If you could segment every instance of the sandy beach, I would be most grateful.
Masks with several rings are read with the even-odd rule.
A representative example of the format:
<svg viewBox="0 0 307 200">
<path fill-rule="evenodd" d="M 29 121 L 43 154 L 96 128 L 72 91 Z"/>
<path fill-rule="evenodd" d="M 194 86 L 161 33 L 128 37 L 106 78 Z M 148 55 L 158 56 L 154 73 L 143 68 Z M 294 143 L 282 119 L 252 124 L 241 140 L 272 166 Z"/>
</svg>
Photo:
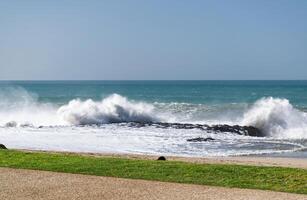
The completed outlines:
<svg viewBox="0 0 307 200">
<path fill-rule="evenodd" d="M 91 176 L 87 175 L 70 174 L 30 170 L 16 169 L 0 168 L 0 199 L 13 200 L 59 199 L 68 200 L 72 199 L 93 200 L 99 199 L 118 200 L 123 199 L 127 200 L 138 199 L 167 199 L 171 200 L 176 199 L 212 199 L 229 200 L 233 199 L 237 200 L 244 199 L 260 200 L 267 199 L 273 199 L 280 200 L 284 199 L 291 200 L 300 200 L 307 199 L 305 195 L 292 194 L 258 190 L 228 188 L 171 183 L 127 179 Z"/>
</svg>

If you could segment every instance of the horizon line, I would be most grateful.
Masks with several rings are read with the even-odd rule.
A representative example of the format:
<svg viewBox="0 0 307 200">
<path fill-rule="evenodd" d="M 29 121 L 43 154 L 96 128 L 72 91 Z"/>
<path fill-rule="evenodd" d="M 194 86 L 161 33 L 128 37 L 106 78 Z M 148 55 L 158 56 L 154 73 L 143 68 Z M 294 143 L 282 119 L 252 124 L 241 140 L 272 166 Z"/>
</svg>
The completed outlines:
<svg viewBox="0 0 307 200">
<path fill-rule="evenodd" d="M 144 80 L 146 79 L 0 79 L 1 82 L 8 81 L 307 81 L 307 79 L 150 79 Z"/>
</svg>

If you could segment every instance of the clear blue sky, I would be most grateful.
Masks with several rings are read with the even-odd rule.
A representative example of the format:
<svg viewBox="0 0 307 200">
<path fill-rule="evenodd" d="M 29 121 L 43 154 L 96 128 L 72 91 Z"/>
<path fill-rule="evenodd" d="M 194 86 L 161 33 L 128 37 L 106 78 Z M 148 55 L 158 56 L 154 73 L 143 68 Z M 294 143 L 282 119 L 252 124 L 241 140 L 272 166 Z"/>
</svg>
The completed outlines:
<svg viewBox="0 0 307 200">
<path fill-rule="evenodd" d="M 152 0 L 127 1 L 113 0 L 106 1 L 82 0 L 49 0 L 26 0 L 9 0 L 0 2 L 0 79 L 122 79 L 182 79 L 307 79 L 307 0 L 214 0 L 210 1 Z"/>
</svg>

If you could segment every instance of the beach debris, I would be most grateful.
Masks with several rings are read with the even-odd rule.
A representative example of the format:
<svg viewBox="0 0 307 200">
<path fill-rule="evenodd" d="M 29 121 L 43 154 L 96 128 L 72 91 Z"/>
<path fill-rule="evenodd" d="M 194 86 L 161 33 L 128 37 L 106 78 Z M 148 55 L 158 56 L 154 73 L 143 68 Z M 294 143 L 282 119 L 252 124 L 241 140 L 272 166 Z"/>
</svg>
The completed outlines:
<svg viewBox="0 0 307 200">
<path fill-rule="evenodd" d="M 188 142 L 206 142 L 216 140 L 210 137 L 204 138 L 200 137 L 196 137 L 198 138 L 187 139 Z"/>
<path fill-rule="evenodd" d="M 7 149 L 5 145 L 1 144 L 0 145 L 0 149 Z"/>
<path fill-rule="evenodd" d="M 165 161 L 167 159 L 163 156 L 161 156 L 156 160 L 160 160 Z"/>
</svg>

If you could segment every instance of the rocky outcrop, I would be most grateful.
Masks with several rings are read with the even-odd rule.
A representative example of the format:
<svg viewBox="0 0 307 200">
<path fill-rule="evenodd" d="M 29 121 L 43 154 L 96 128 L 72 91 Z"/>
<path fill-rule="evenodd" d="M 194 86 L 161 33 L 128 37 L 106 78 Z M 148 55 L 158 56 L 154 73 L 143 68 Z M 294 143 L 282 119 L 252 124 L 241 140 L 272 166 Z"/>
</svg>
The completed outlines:
<svg viewBox="0 0 307 200">
<path fill-rule="evenodd" d="M 215 132 L 221 132 L 228 133 L 226 132 L 238 134 L 240 135 L 244 135 L 253 136 L 262 137 L 264 136 L 260 130 L 254 127 L 250 126 L 242 126 L 236 125 L 232 126 L 228 125 L 212 125 L 214 126 L 209 126 L 208 125 L 207 130 L 211 130 Z"/>
<path fill-rule="evenodd" d="M 146 123 L 132 122 L 127 124 L 132 127 L 138 127 L 153 126 L 157 128 L 165 128 L 186 129 L 195 129 L 206 130 L 207 132 L 218 133 L 233 133 L 241 135 L 253 136 L 260 137 L 264 137 L 265 135 L 258 129 L 254 127 L 250 126 L 246 126 L 232 125 L 234 126 L 224 124 L 220 125 L 213 125 L 197 124 L 177 123 Z"/>
<path fill-rule="evenodd" d="M 188 142 L 206 142 L 216 140 L 210 137 L 206 138 L 199 137 L 197 138 L 187 139 Z"/>
</svg>

